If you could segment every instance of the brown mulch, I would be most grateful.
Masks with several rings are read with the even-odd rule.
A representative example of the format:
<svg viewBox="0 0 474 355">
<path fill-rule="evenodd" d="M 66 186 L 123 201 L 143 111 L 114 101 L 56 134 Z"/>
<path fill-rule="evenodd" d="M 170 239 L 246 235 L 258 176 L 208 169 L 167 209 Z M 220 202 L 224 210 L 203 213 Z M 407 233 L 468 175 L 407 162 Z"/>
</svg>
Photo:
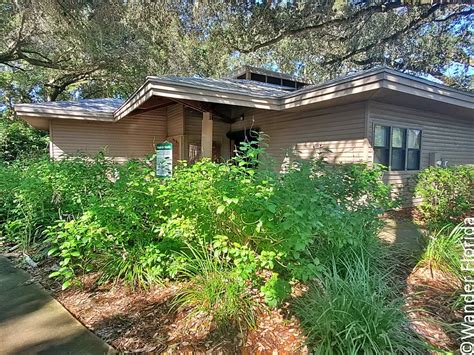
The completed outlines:
<svg viewBox="0 0 474 355">
<path fill-rule="evenodd" d="M 307 350 L 304 344 L 305 339 L 296 319 L 288 315 L 288 309 L 274 310 L 258 315 L 256 327 L 243 334 L 236 329 L 214 329 L 206 317 L 194 316 L 188 318 L 188 311 L 177 312 L 170 302 L 180 288 L 180 283 L 171 283 L 165 286 L 158 286 L 150 290 L 133 290 L 122 284 L 110 284 L 96 285 L 97 274 L 89 274 L 81 277 L 82 286 L 61 290 L 61 285 L 47 276 L 56 268 L 51 258 L 38 263 L 36 268 L 23 263 L 24 257 L 21 253 L 16 252 L 6 255 L 31 274 L 33 279 L 42 285 L 74 316 L 83 324 L 101 338 L 120 352 L 167 353 L 182 353 L 195 352 L 199 353 L 266 354 L 274 353 L 285 354 L 306 354 Z"/>
<path fill-rule="evenodd" d="M 199 315 L 189 318 L 187 310 L 178 312 L 171 305 L 172 298 L 180 290 L 180 283 L 171 283 L 165 286 L 158 286 L 148 291 L 134 290 L 120 284 L 108 284 L 97 286 L 95 282 L 98 275 L 90 274 L 81 278 L 82 287 L 73 287 L 62 292 L 60 283 L 47 277 L 57 267 L 52 259 L 46 259 L 38 263 L 38 267 L 32 267 L 24 262 L 24 256 L 16 250 L 7 255 L 20 266 L 27 269 L 34 279 L 50 292 L 72 314 L 88 328 L 120 352 L 186 353 L 191 352 L 203 353 L 262 354 L 276 353 L 283 354 L 308 354 L 304 335 L 295 318 L 290 315 L 288 303 L 280 309 L 260 314 L 255 328 L 243 335 L 235 329 L 215 329 L 206 318 Z M 451 326 L 462 321 L 462 313 L 452 306 L 454 296 L 463 286 L 450 275 L 440 273 L 425 267 L 415 267 L 401 263 L 399 272 L 405 282 L 406 310 L 411 320 L 411 326 L 421 337 L 435 348 L 452 351 L 458 348 L 458 335 Z"/>
<path fill-rule="evenodd" d="M 425 267 L 415 267 L 406 280 L 406 305 L 413 329 L 428 343 L 436 348 L 448 351 L 452 351 L 459 348 L 459 335 L 452 326 L 462 322 L 462 310 L 456 309 L 452 304 L 462 288 L 461 282 L 456 278 L 449 274 Z"/>
</svg>

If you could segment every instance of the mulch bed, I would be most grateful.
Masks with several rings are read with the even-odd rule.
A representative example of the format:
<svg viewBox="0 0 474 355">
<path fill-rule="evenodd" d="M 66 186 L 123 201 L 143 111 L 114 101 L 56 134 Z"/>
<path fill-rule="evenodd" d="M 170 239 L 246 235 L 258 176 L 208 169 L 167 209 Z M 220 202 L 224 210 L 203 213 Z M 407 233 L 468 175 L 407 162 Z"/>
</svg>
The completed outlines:
<svg viewBox="0 0 474 355">
<path fill-rule="evenodd" d="M 133 290 L 121 284 L 112 284 L 96 285 L 97 274 L 88 274 L 81 278 L 82 286 L 61 290 L 61 285 L 47 276 L 55 269 L 54 261 L 49 259 L 39 262 L 35 268 L 24 262 L 25 257 L 17 251 L 5 254 L 19 266 L 26 269 L 38 283 L 42 284 L 66 309 L 88 328 L 120 352 L 184 353 L 193 352 L 201 353 L 264 354 L 274 353 L 287 354 L 307 354 L 308 350 L 305 345 L 305 337 L 295 318 L 290 315 L 288 303 L 280 309 L 260 314 L 257 320 L 257 327 L 242 335 L 235 329 L 215 330 L 205 317 L 196 316 L 192 318 L 187 317 L 188 311 L 177 312 L 171 305 L 171 300 L 180 288 L 180 284 L 172 283 L 145 291 L 141 290 Z M 414 268 L 401 264 L 399 270 L 405 281 L 406 310 L 411 320 L 411 326 L 419 335 L 436 348 L 453 351 L 458 348 L 457 334 L 449 325 L 459 323 L 462 319 L 462 314 L 452 308 L 453 295 L 462 287 L 458 281 L 449 275 L 433 272 L 426 268 Z"/>
<path fill-rule="evenodd" d="M 167 353 L 182 353 L 195 352 L 199 353 L 266 354 L 277 352 L 281 354 L 307 354 L 308 351 L 304 344 L 305 338 L 294 317 L 289 316 L 288 303 L 283 309 L 266 312 L 259 315 L 256 327 L 243 335 L 236 329 L 215 330 L 205 317 L 188 317 L 188 311 L 177 312 L 172 306 L 170 301 L 180 288 L 179 283 L 171 283 L 165 286 L 158 286 L 150 290 L 134 290 L 122 284 L 112 284 L 96 285 L 97 274 L 89 274 L 81 277 L 82 286 L 61 290 L 61 284 L 47 276 L 56 268 L 52 260 L 47 259 L 33 267 L 25 263 L 22 253 L 10 253 L 6 255 L 31 274 L 33 279 L 42 285 L 47 290 L 75 317 L 83 324 L 101 338 L 120 352 Z"/>
<path fill-rule="evenodd" d="M 453 303 L 463 286 L 460 281 L 451 275 L 435 270 L 431 270 L 427 267 L 416 267 L 407 278 L 406 283 L 406 305 L 413 329 L 428 343 L 436 348 L 448 351 L 454 351 L 459 349 L 459 331 L 454 327 L 461 322 L 463 317 L 462 309 L 457 309 Z"/>
</svg>

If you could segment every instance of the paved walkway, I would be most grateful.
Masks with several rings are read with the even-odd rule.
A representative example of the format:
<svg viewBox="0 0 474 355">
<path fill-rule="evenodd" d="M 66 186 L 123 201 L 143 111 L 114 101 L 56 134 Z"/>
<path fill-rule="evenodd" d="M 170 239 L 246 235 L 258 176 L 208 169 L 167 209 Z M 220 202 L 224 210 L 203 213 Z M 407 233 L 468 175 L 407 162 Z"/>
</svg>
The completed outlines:
<svg viewBox="0 0 474 355">
<path fill-rule="evenodd" d="M 88 330 L 44 290 L 39 286 L 31 281 L 30 276 L 25 272 L 15 268 L 7 258 L 0 256 L 0 354 L 109 354 L 115 352 L 99 338 Z"/>
<path fill-rule="evenodd" d="M 380 233 L 379 236 L 394 248 L 404 252 L 407 256 L 411 256 L 418 261 L 419 254 L 422 252 L 424 244 L 423 237 L 419 228 L 412 222 L 407 220 L 391 219 L 387 219 L 384 227 Z"/>
</svg>

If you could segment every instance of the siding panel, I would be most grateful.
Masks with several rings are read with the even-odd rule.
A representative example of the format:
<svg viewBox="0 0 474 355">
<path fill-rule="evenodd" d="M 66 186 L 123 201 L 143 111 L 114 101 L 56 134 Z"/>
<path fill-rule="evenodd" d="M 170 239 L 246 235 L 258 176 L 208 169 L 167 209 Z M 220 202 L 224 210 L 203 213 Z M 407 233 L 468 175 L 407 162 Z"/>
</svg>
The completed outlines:
<svg viewBox="0 0 474 355">
<path fill-rule="evenodd" d="M 82 154 L 91 156 L 97 154 L 101 149 L 105 151 L 106 156 L 111 157 L 119 161 L 123 161 L 129 158 L 138 158 L 143 157 L 154 152 L 154 144 L 164 140 L 167 133 L 167 121 L 166 108 L 163 108 L 133 116 L 127 117 L 117 122 L 105 122 L 57 119 L 51 121 L 51 130 L 53 139 L 53 143 L 51 149 L 51 156 L 54 158 L 59 158 L 64 155 L 73 155 Z"/>
<path fill-rule="evenodd" d="M 268 137 L 268 152 L 277 162 L 281 166 L 288 161 L 287 156 L 293 154 L 300 158 L 308 159 L 317 157 L 323 154 L 329 162 L 341 163 L 366 161 L 365 116 L 365 107 L 364 103 L 359 103 L 325 109 L 316 110 L 309 108 L 305 110 L 280 112 L 263 110 L 253 110 L 245 114 L 245 120 L 232 124 L 232 131 L 238 131 L 243 129 L 260 128 Z M 327 148 L 330 152 L 324 153 Z"/>
<path fill-rule="evenodd" d="M 434 152 L 439 153 L 441 158 L 448 161 L 448 165 L 474 164 L 474 123 L 472 119 L 457 117 L 453 117 L 433 112 L 423 111 L 377 102 L 370 102 L 367 129 L 367 135 L 369 142 L 369 160 L 373 162 L 373 151 L 372 144 L 374 124 L 378 124 L 408 128 L 417 128 L 422 130 L 422 136 L 420 166 L 422 170 L 429 166 L 429 155 Z M 414 180 L 417 171 L 392 171 L 384 173 L 384 181 L 393 185 L 395 191 L 402 197 L 405 204 L 410 205 L 418 202 L 417 198 L 413 196 Z"/>
</svg>

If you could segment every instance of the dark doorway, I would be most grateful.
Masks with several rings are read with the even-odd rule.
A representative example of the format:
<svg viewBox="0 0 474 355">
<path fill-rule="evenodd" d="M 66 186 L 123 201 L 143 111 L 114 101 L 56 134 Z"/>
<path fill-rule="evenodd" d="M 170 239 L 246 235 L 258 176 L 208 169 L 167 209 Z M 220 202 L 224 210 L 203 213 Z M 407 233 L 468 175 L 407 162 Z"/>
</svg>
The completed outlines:
<svg viewBox="0 0 474 355">
<path fill-rule="evenodd" d="M 227 133 L 227 137 L 231 140 L 232 156 L 235 156 L 240 151 L 241 143 L 245 142 L 249 143 L 254 142 L 256 147 L 258 145 L 257 140 L 260 131 L 257 127 L 257 129 L 248 129 L 237 131 Z"/>
</svg>

